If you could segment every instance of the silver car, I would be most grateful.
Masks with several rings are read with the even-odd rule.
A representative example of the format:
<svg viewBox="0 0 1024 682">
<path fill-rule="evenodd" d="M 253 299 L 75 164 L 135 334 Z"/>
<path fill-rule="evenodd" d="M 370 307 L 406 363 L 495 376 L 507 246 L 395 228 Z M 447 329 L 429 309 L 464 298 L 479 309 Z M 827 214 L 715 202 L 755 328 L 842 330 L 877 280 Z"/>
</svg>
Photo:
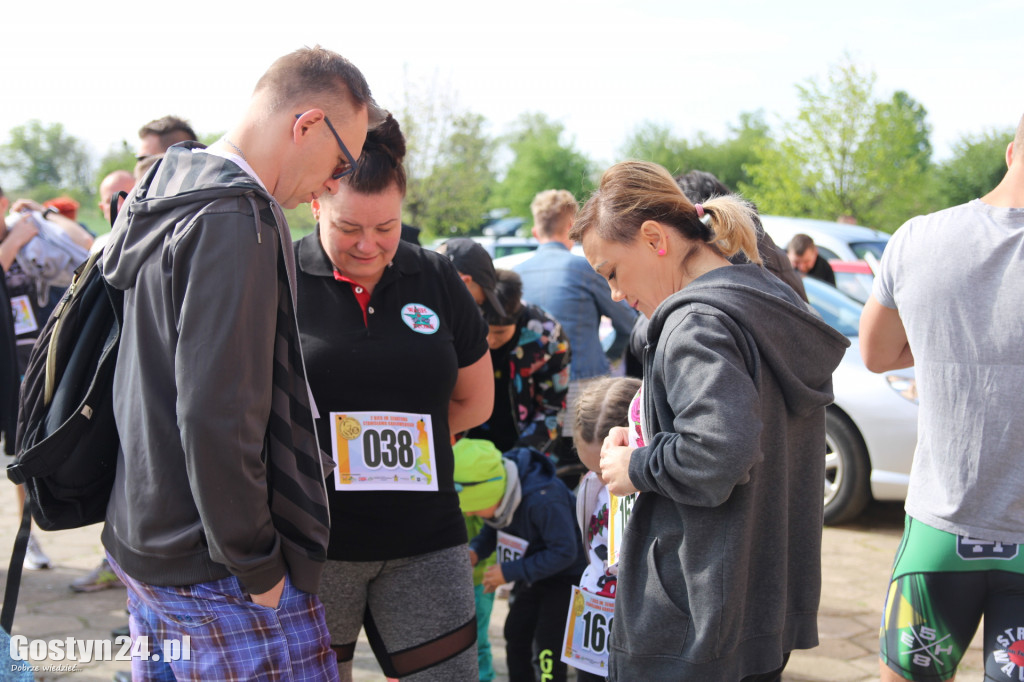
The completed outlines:
<svg viewBox="0 0 1024 682">
<path fill-rule="evenodd" d="M 912 459 L 916 445 L 918 403 L 913 369 L 896 370 L 880 374 L 869 372 L 861 358 L 857 336 L 862 305 L 833 287 L 812 278 L 804 278 L 804 284 L 810 303 L 822 316 L 826 322 L 849 338 L 851 345 L 833 375 L 835 403 L 826 410 L 826 471 L 824 483 L 825 522 L 829 524 L 843 523 L 857 516 L 870 500 L 903 500 L 906 496 Z"/>
<path fill-rule="evenodd" d="M 890 235 L 884 232 L 858 225 L 811 219 L 768 215 L 761 215 L 760 219 L 765 230 L 779 246 L 784 249 L 795 234 L 801 233 L 806 234 L 812 238 L 819 250 L 820 255 L 827 260 L 865 260 L 873 264 L 880 258 Z"/>
</svg>

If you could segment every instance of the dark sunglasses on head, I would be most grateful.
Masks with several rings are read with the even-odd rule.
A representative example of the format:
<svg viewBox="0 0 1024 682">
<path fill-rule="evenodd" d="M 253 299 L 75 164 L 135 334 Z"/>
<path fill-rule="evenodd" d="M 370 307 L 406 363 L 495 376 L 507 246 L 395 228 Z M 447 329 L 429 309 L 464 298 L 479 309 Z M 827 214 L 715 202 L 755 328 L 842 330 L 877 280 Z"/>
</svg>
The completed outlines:
<svg viewBox="0 0 1024 682">
<path fill-rule="evenodd" d="M 353 157 L 336 131 L 329 118 L 325 114 L 324 119 L 329 129 L 334 136 L 340 149 L 347 160 L 347 165 L 343 165 L 336 168 L 332 174 L 332 179 L 338 180 L 354 172 L 357 166 L 357 160 Z M 296 114 L 295 118 L 299 119 L 302 114 Z"/>
</svg>

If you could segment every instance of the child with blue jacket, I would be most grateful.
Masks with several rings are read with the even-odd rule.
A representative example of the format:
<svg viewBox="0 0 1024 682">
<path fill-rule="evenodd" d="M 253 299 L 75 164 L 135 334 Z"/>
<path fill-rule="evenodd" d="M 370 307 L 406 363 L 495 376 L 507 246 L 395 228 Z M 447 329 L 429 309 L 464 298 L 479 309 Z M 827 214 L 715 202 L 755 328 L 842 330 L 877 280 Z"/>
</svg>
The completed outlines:
<svg viewBox="0 0 1024 682">
<path fill-rule="evenodd" d="M 535 664 L 543 680 L 561 682 L 566 679 L 567 666 L 559 660 L 565 621 L 575 585 L 587 564 L 575 519 L 575 500 L 571 491 L 556 477 L 554 464 L 544 454 L 529 448 L 515 448 L 504 455 L 494 446 L 466 449 L 462 457 L 456 451 L 454 479 L 463 513 L 483 518 L 486 527 L 470 543 L 470 557 L 473 564 L 497 551 L 499 562 L 484 573 L 483 583 L 485 591 L 492 592 L 504 583 L 515 582 L 509 598 L 509 610 L 504 629 L 509 679 L 514 682 L 535 680 Z"/>
</svg>

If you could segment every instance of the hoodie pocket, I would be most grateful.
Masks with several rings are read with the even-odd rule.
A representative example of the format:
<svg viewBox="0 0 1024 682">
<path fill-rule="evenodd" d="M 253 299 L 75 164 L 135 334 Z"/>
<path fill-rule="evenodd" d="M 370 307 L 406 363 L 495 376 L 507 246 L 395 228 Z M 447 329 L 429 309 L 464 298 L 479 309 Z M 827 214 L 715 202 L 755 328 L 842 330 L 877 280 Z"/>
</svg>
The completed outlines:
<svg viewBox="0 0 1024 682">
<path fill-rule="evenodd" d="M 676 550 L 662 539 L 631 534 L 627 527 L 623 553 L 620 562 L 611 648 L 629 655 L 640 656 L 672 656 L 681 657 L 690 634 L 691 620 L 690 614 L 678 605 L 687 603 L 688 596 Z"/>
</svg>

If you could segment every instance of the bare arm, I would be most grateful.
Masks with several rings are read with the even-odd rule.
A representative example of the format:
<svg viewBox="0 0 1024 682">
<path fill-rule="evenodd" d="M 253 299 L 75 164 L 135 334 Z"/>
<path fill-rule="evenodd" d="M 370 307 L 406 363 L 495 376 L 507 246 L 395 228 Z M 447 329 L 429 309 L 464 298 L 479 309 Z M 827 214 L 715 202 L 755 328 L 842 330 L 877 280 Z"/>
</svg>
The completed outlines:
<svg viewBox="0 0 1024 682">
<path fill-rule="evenodd" d="M 866 303 L 861 316 L 859 329 L 861 354 L 867 368 L 874 372 L 881 372 L 909 367 L 915 363 L 902 321 L 897 310 L 885 307 L 872 295 Z"/>
<path fill-rule="evenodd" d="M 0 264 L 5 272 L 9 270 L 21 248 L 38 233 L 38 228 L 30 216 L 25 215 L 13 226 L 8 230 L 0 245 Z M 0 215 L 0 220 L 4 219 Z"/>
<path fill-rule="evenodd" d="M 86 250 L 90 249 L 94 240 L 91 234 L 76 222 L 57 212 L 51 212 L 47 219 L 62 229 L 75 244 Z M 45 208 L 35 201 L 28 199 L 18 199 L 12 206 L 12 211 L 17 212 L 28 210 L 43 212 Z"/>
<path fill-rule="evenodd" d="M 475 363 L 459 369 L 457 381 L 451 396 L 449 406 L 449 424 L 450 432 L 453 436 L 485 422 L 492 414 L 494 402 L 494 385 L 493 370 L 490 352 L 486 352 Z"/>
</svg>

